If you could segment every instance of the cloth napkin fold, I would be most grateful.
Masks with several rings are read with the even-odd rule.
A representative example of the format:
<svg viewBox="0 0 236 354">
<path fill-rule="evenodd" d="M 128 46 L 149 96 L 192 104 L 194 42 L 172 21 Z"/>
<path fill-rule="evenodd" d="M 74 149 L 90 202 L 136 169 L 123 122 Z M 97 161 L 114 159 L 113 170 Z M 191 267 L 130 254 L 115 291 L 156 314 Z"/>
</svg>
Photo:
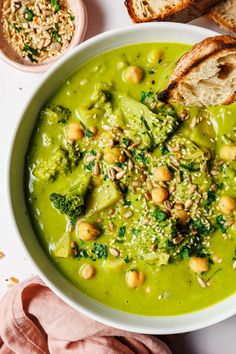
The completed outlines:
<svg viewBox="0 0 236 354">
<path fill-rule="evenodd" d="M 83 315 L 72 308 L 65 303 L 46 286 L 40 278 L 36 276 L 17 285 L 7 292 L 0 302 L 0 354 L 7 354 L 17 353 L 22 354 L 44 354 L 48 353 L 57 354 L 145 354 L 171 354 L 171 352 L 165 344 L 154 336 L 132 333 L 109 327 L 93 320 Z"/>
</svg>

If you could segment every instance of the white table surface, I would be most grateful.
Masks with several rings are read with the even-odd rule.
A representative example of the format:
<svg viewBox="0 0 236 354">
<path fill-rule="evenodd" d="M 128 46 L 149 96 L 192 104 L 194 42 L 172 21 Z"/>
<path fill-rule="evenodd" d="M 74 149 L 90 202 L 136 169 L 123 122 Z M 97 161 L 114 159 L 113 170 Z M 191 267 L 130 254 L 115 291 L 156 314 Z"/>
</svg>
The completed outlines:
<svg viewBox="0 0 236 354">
<path fill-rule="evenodd" d="M 9 215 L 9 207 L 7 199 L 7 164 L 10 144 L 23 107 L 32 90 L 39 82 L 43 74 L 32 74 L 21 72 L 15 69 L 2 61 L 0 61 L 0 159 L 0 223 L 1 227 L 0 240 L 0 249 L 6 256 L 0 260 L 0 296 L 4 294 L 8 287 L 9 282 L 7 279 L 13 276 L 20 280 L 26 279 L 36 273 L 36 271 L 27 259 L 21 246 Z M 174 340 L 167 338 L 173 351 L 173 354 L 236 354 L 236 337 L 235 333 L 236 325 L 236 315 L 232 318 L 213 326 L 181 336 L 177 336 Z M 97 34 L 110 29 L 129 25 L 133 25 L 130 20 L 123 4 L 123 0 L 85 0 L 86 5 L 89 15 L 89 24 L 86 39 Z M 219 30 L 213 23 L 206 19 L 199 19 L 192 22 L 195 24 L 204 26 L 208 28 Z"/>
</svg>

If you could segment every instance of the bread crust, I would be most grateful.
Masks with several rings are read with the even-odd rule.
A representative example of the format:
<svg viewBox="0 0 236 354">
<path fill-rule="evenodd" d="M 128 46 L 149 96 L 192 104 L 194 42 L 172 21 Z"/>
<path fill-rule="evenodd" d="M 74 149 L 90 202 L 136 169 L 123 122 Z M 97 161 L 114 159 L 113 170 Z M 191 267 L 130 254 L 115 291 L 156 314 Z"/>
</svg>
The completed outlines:
<svg viewBox="0 0 236 354">
<path fill-rule="evenodd" d="M 195 68 L 210 58 L 211 58 L 220 53 L 224 53 L 226 51 L 236 51 L 236 39 L 229 36 L 224 35 L 220 36 L 210 37 L 195 45 L 182 56 L 178 62 L 176 67 L 169 80 L 166 91 L 165 90 L 159 94 L 159 98 L 161 101 L 168 102 L 172 99 L 175 89 L 177 89 L 178 83 L 182 80 Z M 236 94 L 235 93 L 225 101 L 224 104 L 229 104 L 233 102 L 236 98 Z"/>
<path fill-rule="evenodd" d="M 235 36 L 236 36 L 236 25 L 231 21 L 232 17 L 232 14 L 228 13 L 229 17 L 227 21 L 226 16 L 223 16 L 220 10 L 224 8 L 225 4 L 225 1 L 221 1 L 217 6 L 213 6 L 207 14 L 207 18 L 208 17 L 225 30 L 229 33 Z M 230 16 L 231 14 L 231 18 L 230 20 Z M 236 3 L 235 6 L 236 8 Z"/>
<path fill-rule="evenodd" d="M 140 23 L 144 22 L 163 21 L 182 22 L 184 23 L 190 21 L 195 18 L 199 17 L 203 15 L 207 12 L 209 8 L 219 2 L 219 0 L 184 0 L 179 4 L 177 6 L 173 6 L 167 9 L 160 15 L 153 13 L 153 15 L 149 17 L 145 18 L 141 18 L 136 15 L 133 3 L 136 1 L 142 1 L 140 0 L 125 0 L 125 5 L 127 8 L 130 16 L 134 22 Z"/>
</svg>

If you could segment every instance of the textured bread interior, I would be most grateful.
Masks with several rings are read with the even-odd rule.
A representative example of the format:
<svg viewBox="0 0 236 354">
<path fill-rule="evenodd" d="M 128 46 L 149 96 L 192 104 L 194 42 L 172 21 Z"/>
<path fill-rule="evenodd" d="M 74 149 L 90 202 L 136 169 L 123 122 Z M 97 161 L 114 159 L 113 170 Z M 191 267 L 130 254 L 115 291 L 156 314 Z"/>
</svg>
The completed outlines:
<svg viewBox="0 0 236 354">
<path fill-rule="evenodd" d="M 172 93 L 172 98 L 173 100 L 186 105 L 207 106 L 212 106 L 225 103 L 233 96 L 236 89 L 236 51 L 232 50 L 233 51 L 228 50 L 216 54 L 195 67 L 185 76 L 181 79 Z"/>
<path fill-rule="evenodd" d="M 141 19 L 154 18 L 160 16 L 173 7 L 183 3 L 183 1 L 179 0 L 133 0 L 132 2 L 135 15 L 139 18 Z"/>
<path fill-rule="evenodd" d="M 212 7 L 209 13 L 210 17 L 215 21 L 220 24 L 226 27 L 236 33 L 236 0 L 225 0 L 227 1 L 223 1 L 216 5 Z"/>
</svg>

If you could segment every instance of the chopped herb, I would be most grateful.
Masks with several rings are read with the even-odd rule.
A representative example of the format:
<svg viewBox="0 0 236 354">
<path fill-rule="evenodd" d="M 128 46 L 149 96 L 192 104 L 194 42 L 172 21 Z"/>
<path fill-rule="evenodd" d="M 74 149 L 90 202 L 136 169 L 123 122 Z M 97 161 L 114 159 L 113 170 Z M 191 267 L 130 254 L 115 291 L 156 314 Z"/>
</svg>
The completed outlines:
<svg viewBox="0 0 236 354">
<path fill-rule="evenodd" d="M 103 258 L 107 258 L 108 253 L 107 250 L 107 246 L 105 244 L 95 243 L 94 242 L 94 246 L 92 250 L 92 254 L 93 252 L 97 257 L 99 259 Z"/>
<path fill-rule="evenodd" d="M 213 232 L 213 229 L 208 221 L 205 221 L 204 223 L 199 219 L 197 220 L 195 220 L 192 224 L 194 229 L 196 229 L 199 233 L 203 235 L 207 235 L 211 233 L 212 230 Z"/>
<path fill-rule="evenodd" d="M 209 211 L 211 205 L 216 199 L 216 195 L 214 191 L 210 190 L 209 189 L 207 199 L 205 203 L 205 206 L 204 207 L 206 211 Z"/>
<path fill-rule="evenodd" d="M 86 165 L 84 165 L 84 169 L 88 171 L 91 171 L 93 167 L 95 164 L 95 162 L 93 161 L 91 162 L 90 162 Z"/>
<path fill-rule="evenodd" d="M 91 137 L 94 135 L 90 130 L 86 128 L 85 131 L 85 136 L 90 138 Z"/>
<path fill-rule="evenodd" d="M 146 165 L 148 161 L 146 157 L 144 152 L 141 152 L 136 155 L 136 159 L 141 161 L 144 165 Z"/>
<path fill-rule="evenodd" d="M 23 49 L 27 54 L 27 55 L 31 62 L 37 62 L 37 61 L 34 57 L 38 55 L 39 54 L 37 49 L 35 49 L 31 47 L 27 44 L 26 43 Z"/>
<path fill-rule="evenodd" d="M 59 34 L 58 29 L 59 31 L 59 27 L 58 23 L 55 23 L 54 25 L 54 29 L 52 31 L 52 35 L 55 42 L 61 42 L 61 36 Z"/>
<path fill-rule="evenodd" d="M 75 19 L 75 16 L 70 15 L 71 22 L 72 21 L 76 20 Z"/>
<path fill-rule="evenodd" d="M 118 167 L 122 167 L 120 168 L 124 167 L 125 164 L 121 162 L 117 162 L 114 164 Z"/>
<path fill-rule="evenodd" d="M 116 242 L 121 243 L 125 242 L 124 241 L 123 239 L 126 231 L 126 227 L 125 226 L 121 226 L 123 227 L 120 227 L 117 239 L 116 238 Z"/>
<path fill-rule="evenodd" d="M 182 250 L 181 255 L 183 259 L 189 259 L 190 257 L 189 252 L 190 251 L 186 248 Z"/>
<path fill-rule="evenodd" d="M 142 91 L 141 94 L 141 100 L 140 98 L 141 103 L 144 103 L 146 99 L 147 98 L 153 95 L 153 92 L 149 91 L 145 92 L 146 91 Z"/>
<path fill-rule="evenodd" d="M 79 249 L 78 252 L 77 256 L 75 257 L 79 259 L 82 258 L 88 258 L 89 256 L 86 250 L 84 249 Z"/>
<path fill-rule="evenodd" d="M 26 8 L 24 14 L 24 19 L 29 22 L 32 21 L 32 20 L 34 16 L 34 15 L 33 11 L 28 8 Z"/>
<path fill-rule="evenodd" d="M 58 12 L 61 8 L 59 1 L 55 0 L 51 0 L 51 5 L 54 9 L 55 12 Z"/>
<path fill-rule="evenodd" d="M 129 139 L 125 138 L 123 138 L 122 141 L 126 147 L 129 145 Z"/>
<path fill-rule="evenodd" d="M 225 226 L 225 221 L 222 215 L 218 215 L 216 218 L 216 223 L 219 228 L 220 229 L 222 233 L 227 233 L 227 228 Z"/>
<path fill-rule="evenodd" d="M 118 237 L 121 237 L 119 238 L 124 237 L 126 231 L 126 227 L 125 226 L 121 226 L 123 227 L 120 227 Z"/>
<path fill-rule="evenodd" d="M 166 213 L 161 211 L 162 210 L 156 209 L 152 214 L 152 215 L 156 220 L 160 221 L 164 221 L 168 218 L 167 217 Z"/>
<path fill-rule="evenodd" d="M 190 172 L 195 172 L 199 171 L 199 168 L 195 168 L 194 163 L 192 162 L 188 165 L 180 164 L 180 168 L 181 167 L 184 169 L 188 170 Z"/>
<path fill-rule="evenodd" d="M 129 263 L 130 260 L 128 255 L 127 254 L 124 258 L 124 262 L 127 263 Z"/>
<path fill-rule="evenodd" d="M 169 151 L 166 145 L 162 145 L 160 148 L 161 154 L 164 156 L 168 154 L 169 152 Z"/>
<path fill-rule="evenodd" d="M 127 200 L 124 200 L 124 205 L 126 206 L 130 206 L 131 205 L 131 201 Z"/>
<path fill-rule="evenodd" d="M 15 31 L 19 33 L 23 28 L 22 27 L 18 27 L 17 25 L 13 23 L 12 27 L 16 30 Z"/>
</svg>

